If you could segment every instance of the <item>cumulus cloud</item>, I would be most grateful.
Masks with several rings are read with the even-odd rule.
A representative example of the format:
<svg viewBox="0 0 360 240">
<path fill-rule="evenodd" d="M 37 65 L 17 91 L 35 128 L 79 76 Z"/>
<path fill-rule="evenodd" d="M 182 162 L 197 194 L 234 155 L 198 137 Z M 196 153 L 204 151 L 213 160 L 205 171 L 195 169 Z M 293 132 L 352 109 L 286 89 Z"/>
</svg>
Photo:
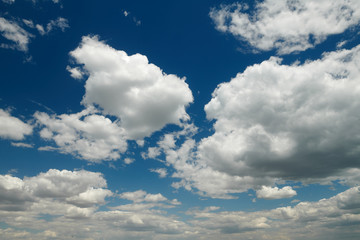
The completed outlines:
<svg viewBox="0 0 360 240">
<path fill-rule="evenodd" d="M 262 188 L 256 191 L 256 194 L 257 198 L 268 199 L 275 199 L 290 198 L 296 195 L 297 195 L 296 191 L 291 188 L 293 187 L 287 186 L 286 186 L 280 189 L 277 187 L 272 187 L 262 186 Z"/>
<path fill-rule="evenodd" d="M 85 85 L 86 92 L 82 102 L 85 106 L 99 106 L 103 113 L 115 116 L 119 118 L 122 126 L 130 139 L 140 139 L 146 136 L 150 136 L 154 132 L 161 129 L 167 124 L 179 124 L 183 121 L 189 118 L 184 108 L 193 101 L 192 94 L 184 79 L 171 74 L 166 74 L 157 66 L 149 62 L 146 56 L 139 54 L 129 56 L 123 51 L 116 50 L 98 39 L 98 37 L 83 37 L 80 46 L 70 53 L 77 63 L 82 65 L 83 68 L 89 75 Z"/>
<path fill-rule="evenodd" d="M 72 171 L 51 169 L 47 172 L 33 177 L 26 177 L 22 179 L 8 175 L 0 175 L 0 209 L 10 211 L 20 211 L 29 210 L 33 208 L 44 208 L 53 202 L 53 213 L 60 211 L 63 213 L 69 212 L 78 208 L 88 208 L 93 207 L 98 204 L 103 204 L 105 197 L 112 195 L 111 191 L 106 189 L 106 182 L 100 173 L 89 172 L 84 170 L 80 171 Z M 66 208 L 62 210 L 55 208 L 56 206 L 60 208 L 62 206 Z"/>
<path fill-rule="evenodd" d="M 210 15 L 219 31 L 229 33 L 247 42 L 252 46 L 260 50 L 266 50 L 277 49 L 279 54 L 287 54 L 296 51 L 302 51 L 312 47 L 324 41 L 329 35 L 342 33 L 347 29 L 359 23 L 360 17 L 360 3 L 356 0 L 330 0 L 323 0 L 319 1 L 309 0 L 304 1 L 292 0 L 264 0 L 256 3 L 253 11 L 249 11 L 249 6 L 245 4 L 241 4 L 223 5 L 219 8 L 211 10 Z"/>
<path fill-rule="evenodd" d="M 321 59 L 290 66 L 281 64 L 281 59 L 273 57 L 266 61 L 249 67 L 229 82 L 220 84 L 214 92 L 211 100 L 205 107 L 207 118 L 214 121 L 214 134 L 197 142 L 189 135 L 183 142 L 174 134 L 168 134 L 145 154 L 143 158 L 156 158 L 164 152 L 166 164 L 175 168 L 172 177 L 181 179 L 171 185 L 176 188 L 182 188 L 215 198 L 233 198 L 230 194 L 243 192 L 252 189 L 258 190 L 265 186 L 274 186 L 275 183 L 284 184 L 286 180 L 301 181 L 306 184 L 313 183 L 329 184 L 337 180 L 344 184 L 354 186 L 359 178 L 359 151 L 358 120 L 360 116 L 357 110 L 360 105 L 358 60 L 360 56 L 360 46 L 351 49 L 327 53 Z M 291 190 L 288 196 L 294 194 Z M 289 189 L 278 190 L 284 192 Z"/>
<path fill-rule="evenodd" d="M 26 123 L 15 117 L 11 116 L 9 112 L 5 111 L 2 109 L 0 109 L 0 138 L 10 139 L 15 140 L 21 140 L 25 138 L 25 135 L 29 135 L 33 132 L 33 127 L 30 125 Z"/>
<path fill-rule="evenodd" d="M 43 239 L 54 237 L 61 239 L 67 239 L 69 235 L 78 239 L 94 237 L 98 238 L 115 239 L 122 235 L 125 239 L 139 238 L 144 239 L 154 239 L 154 235 L 165 234 L 180 236 L 191 228 L 174 217 L 168 217 L 164 211 L 158 209 L 165 209 L 180 204 L 176 199 L 170 201 L 161 194 L 149 194 L 144 191 L 137 191 L 132 196 L 139 195 L 141 198 L 132 198 L 130 192 L 123 195 L 138 202 L 136 203 L 114 207 L 113 210 L 100 210 L 98 206 L 105 206 L 107 197 L 113 196 L 112 192 L 107 189 L 106 181 L 102 174 L 83 170 L 74 171 L 50 169 L 50 170 L 32 177 L 26 177 L 22 179 L 9 175 L 0 175 L 0 215 L 1 221 L 6 227 L 0 230 L 0 235 L 6 239 L 16 239 L 20 237 Z M 27 229 L 22 232 L 14 229 Z"/>
<path fill-rule="evenodd" d="M 359 85 L 360 81 L 359 75 L 358 60 L 360 56 L 360 45 L 352 49 L 328 53 L 321 59 L 314 61 L 309 61 L 301 65 L 295 65 L 289 66 L 281 64 L 281 59 L 273 58 L 256 65 L 251 66 L 227 83 L 220 84 L 214 92 L 211 100 L 205 107 L 208 119 L 215 119 L 214 129 L 215 133 L 211 136 L 202 140 L 198 148 L 198 157 L 213 169 L 235 176 L 271 177 L 286 180 L 318 181 L 325 178 L 336 175 L 349 168 L 359 168 L 359 131 L 357 122 L 360 117 L 357 110 L 360 105 Z"/>
<path fill-rule="evenodd" d="M 0 47 L 5 48 L 7 48 L 16 49 L 20 51 L 27 52 L 28 50 L 28 45 L 30 41 L 30 38 L 34 37 L 34 36 L 25 30 L 21 27 L 20 27 L 18 23 L 11 21 L 8 20 L 2 17 L 0 17 L 0 31 L 2 36 L 6 39 L 13 43 L 1 43 Z"/>
<path fill-rule="evenodd" d="M 119 158 L 121 153 L 126 151 L 127 145 L 124 129 L 120 127 L 117 121 L 113 121 L 101 115 L 95 114 L 90 110 L 85 110 L 81 112 L 73 114 L 63 114 L 58 116 L 54 115 L 51 116 L 45 113 L 36 112 L 34 116 L 39 125 L 43 127 L 39 135 L 44 139 L 55 142 L 59 151 L 66 153 L 74 154 L 77 157 L 93 162 L 99 162 L 105 160 L 114 160 Z M 51 147 L 50 150 L 56 150 L 56 148 Z"/>
</svg>

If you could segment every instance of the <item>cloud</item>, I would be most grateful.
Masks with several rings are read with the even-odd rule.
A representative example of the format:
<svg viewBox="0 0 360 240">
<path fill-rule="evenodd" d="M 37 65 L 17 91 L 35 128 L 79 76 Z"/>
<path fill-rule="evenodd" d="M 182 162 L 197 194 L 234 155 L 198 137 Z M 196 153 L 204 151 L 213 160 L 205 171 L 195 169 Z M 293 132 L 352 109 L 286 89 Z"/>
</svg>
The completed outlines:
<svg viewBox="0 0 360 240">
<path fill-rule="evenodd" d="M 142 190 L 137 190 L 139 191 L 131 192 L 126 192 L 119 194 L 120 198 L 126 199 L 137 203 L 140 202 L 160 202 L 168 200 L 162 195 L 160 193 L 156 194 L 149 194 Z"/>
<path fill-rule="evenodd" d="M 359 23 L 360 17 L 360 3 L 356 0 L 342 1 L 334 0 L 309 1 L 286 0 L 264 0 L 266 1 L 257 2 L 252 11 L 249 11 L 249 6 L 242 4 L 223 5 L 217 9 L 215 8 L 211 10 L 210 15 L 214 22 L 217 30 L 231 34 L 247 42 L 256 49 L 268 51 L 276 48 L 279 54 L 288 54 L 295 51 L 303 51 L 316 45 L 324 41 L 330 35 L 342 33 L 347 29 Z"/>
<path fill-rule="evenodd" d="M 121 153 L 127 150 L 127 145 L 124 129 L 120 127 L 118 121 L 112 121 L 104 116 L 92 113 L 91 110 L 83 110 L 82 112 L 73 114 L 52 115 L 50 116 L 45 113 L 36 112 L 34 116 L 40 126 L 44 128 L 40 131 L 40 135 L 44 140 L 54 141 L 58 147 L 58 150 L 64 153 L 69 153 L 91 162 L 97 162 L 109 160 L 114 160 L 119 158 Z M 57 150 L 55 148 L 50 147 L 50 150 Z"/>
<path fill-rule="evenodd" d="M 360 191 L 359 187 L 354 187 L 333 197 L 315 202 L 301 202 L 293 207 L 282 207 L 271 210 L 249 212 L 237 211 L 219 211 L 215 212 L 205 211 L 189 211 L 188 213 L 195 218 L 190 222 L 195 226 L 207 229 L 207 235 L 211 235 L 211 239 L 216 239 L 216 237 L 230 235 L 232 239 L 287 239 L 285 236 L 290 237 L 289 239 L 303 239 L 304 237 L 314 239 L 335 239 L 341 236 L 345 237 L 344 233 L 349 233 L 350 236 L 358 233 L 356 227 L 360 221 L 359 208 L 360 210 Z M 306 235 L 300 232 L 296 229 L 306 229 Z"/>
<path fill-rule="evenodd" d="M 90 73 L 85 85 L 86 92 L 82 102 L 85 106 L 98 106 L 104 114 L 112 115 L 119 118 L 122 126 L 130 139 L 140 139 L 146 136 L 150 136 L 152 133 L 161 129 L 168 124 L 179 124 L 183 121 L 189 119 L 185 109 L 193 100 L 192 94 L 184 79 L 171 74 L 167 76 L 159 67 L 149 63 L 146 56 L 139 54 L 129 56 L 123 51 L 116 50 L 98 40 L 98 37 L 83 37 L 82 41 L 79 47 L 70 53 L 77 63 L 82 65 L 85 72 Z"/>
<path fill-rule="evenodd" d="M 70 68 L 72 67 L 68 66 L 67 65 L 66 70 L 70 72 L 71 77 L 75 79 L 82 79 L 84 75 L 84 74 L 80 68 L 78 67 Z"/>
<path fill-rule="evenodd" d="M 78 171 L 73 171 L 50 169 L 48 172 L 40 174 L 34 177 L 26 177 L 22 179 L 8 175 L 0 175 L 0 187 L 1 191 L 0 198 L 0 209 L 8 211 L 23 211 L 41 207 L 45 209 L 44 205 L 48 206 L 52 200 L 55 207 L 60 205 L 66 208 L 62 210 L 55 208 L 49 212 L 54 213 L 59 211 L 63 213 L 70 209 L 83 208 L 89 208 L 99 204 L 103 204 L 105 197 L 112 195 L 111 191 L 105 189 L 107 183 L 100 173 L 89 172 L 84 170 Z"/>
<path fill-rule="evenodd" d="M 167 170 L 164 168 L 160 168 L 156 169 L 150 169 L 151 173 L 152 172 L 158 173 L 160 178 L 165 178 L 167 175 Z"/>
<path fill-rule="evenodd" d="M 15 140 L 22 140 L 26 137 L 24 136 L 32 134 L 33 128 L 32 126 L 26 123 L 15 117 L 11 116 L 9 112 L 5 111 L 2 109 L 0 109 L 0 138 L 10 139 Z"/>
<path fill-rule="evenodd" d="M 287 186 L 286 186 L 280 189 L 277 187 L 272 187 L 262 186 L 262 188 L 256 191 L 256 194 L 257 198 L 268 199 L 275 199 L 290 198 L 296 195 L 297 195 L 296 191 L 291 188 L 293 187 Z"/>
<path fill-rule="evenodd" d="M 11 145 L 17 147 L 29 148 L 33 148 L 34 146 L 31 144 L 19 142 L 11 142 Z"/>
<path fill-rule="evenodd" d="M 266 61 L 249 67 L 229 82 L 220 84 L 214 92 L 211 100 L 205 107 L 207 118 L 214 121 L 214 134 L 197 142 L 189 135 L 181 140 L 175 133 L 167 135 L 146 153 L 141 155 L 145 158 L 156 158 L 164 152 L 166 164 L 174 168 L 173 178 L 181 179 L 171 185 L 176 188 L 183 188 L 207 196 L 218 198 L 235 198 L 231 194 L 244 192 L 250 189 L 258 190 L 265 186 L 274 186 L 275 183 L 284 184 L 286 180 L 299 181 L 305 184 L 315 183 L 326 184 L 338 180 L 347 185 L 354 186 L 360 177 L 359 147 L 358 124 L 360 117 L 357 110 L 360 106 L 360 96 L 358 90 L 360 73 L 357 60 L 360 56 L 360 46 L 351 49 L 327 53 L 321 59 L 290 66 L 281 64 L 281 59 L 273 57 Z"/>
<path fill-rule="evenodd" d="M 28 45 L 30 41 L 30 38 L 34 37 L 34 36 L 19 26 L 17 22 L 9 21 L 2 17 L 0 17 L 0 31 L 3 37 L 12 42 L 12 44 L 6 43 L 1 43 L 0 47 L 5 48 L 7 48 L 16 49 L 20 51 L 27 52 L 28 50 Z"/>
<path fill-rule="evenodd" d="M 114 195 L 108 188 L 106 182 L 102 174 L 83 170 L 77 171 L 51 169 L 32 177 L 17 178 L 10 175 L 0 175 L 0 218 L 5 227 L 0 230 L 1 236 L 5 239 L 12 239 L 22 237 L 37 239 L 47 239 L 52 236 L 61 239 L 66 239 L 70 236 L 77 239 L 96 238 L 117 239 L 120 235 L 126 239 L 153 239 L 160 234 L 167 234 L 179 237 L 191 228 L 174 217 L 167 216 L 165 209 L 181 204 L 175 199 L 170 201 L 161 194 L 149 194 L 144 191 L 136 191 L 133 195 L 141 195 L 141 201 L 133 204 L 116 206 L 109 211 L 106 207 L 106 198 Z M 123 196 L 131 196 L 130 191 Z M 130 198 L 136 201 L 140 198 Z"/>
<path fill-rule="evenodd" d="M 360 168 L 359 153 L 358 120 L 360 116 L 357 110 L 360 105 L 360 96 L 358 91 L 360 79 L 360 72 L 357 60 L 360 56 L 360 45 L 352 49 L 328 53 L 324 55 L 322 59 L 307 62 L 301 65 L 295 65 L 289 66 L 281 64 L 281 59 L 271 58 L 267 61 L 249 67 L 229 82 L 220 84 L 214 92 L 211 100 L 205 107 L 207 118 L 216 120 L 214 126 L 215 132 L 212 136 L 202 139 L 198 148 L 198 158 L 213 169 L 234 176 L 268 177 L 286 180 L 317 182 L 332 176 L 338 176 L 345 170 L 351 168 Z"/>
<path fill-rule="evenodd" d="M 46 31 L 45 29 L 42 25 L 38 24 L 35 25 L 35 27 L 39 32 L 41 35 L 45 35 L 48 34 L 55 29 L 59 28 L 63 33 L 67 27 L 68 28 L 70 27 L 67 19 L 60 17 L 59 17 L 55 20 L 51 20 L 46 26 Z"/>
</svg>

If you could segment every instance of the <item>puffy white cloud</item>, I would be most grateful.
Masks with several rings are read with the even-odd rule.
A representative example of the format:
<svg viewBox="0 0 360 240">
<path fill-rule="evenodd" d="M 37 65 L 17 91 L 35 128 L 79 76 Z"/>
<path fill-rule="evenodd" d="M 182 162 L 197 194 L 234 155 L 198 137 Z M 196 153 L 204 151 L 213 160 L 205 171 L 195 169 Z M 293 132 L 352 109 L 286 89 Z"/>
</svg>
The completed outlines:
<svg viewBox="0 0 360 240">
<path fill-rule="evenodd" d="M 93 114 L 91 110 L 86 110 L 75 114 L 64 114 L 57 116 L 49 116 L 48 114 L 38 112 L 34 115 L 40 125 L 45 127 L 40 132 L 41 137 L 48 140 L 54 140 L 56 144 L 61 152 L 73 154 L 78 157 L 93 162 L 99 162 L 105 160 L 114 160 L 119 158 L 122 152 L 126 151 L 127 146 L 124 128 L 120 127 L 118 122 L 97 114 Z M 51 150 L 56 150 L 56 148 L 51 148 Z"/>
<path fill-rule="evenodd" d="M 167 170 L 164 168 L 160 168 L 156 169 L 150 169 L 151 173 L 152 172 L 158 173 L 160 178 L 165 178 L 167 175 Z"/>
<path fill-rule="evenodd" d="M 47 172 L 33 177 L 26 177 L 22 179 L 8 175 L 0 175 L 0 209 L 8 211 L 15 211 L 36 209 L 46 211 L 47 207 L 51 205 L 50 213 L 58 212 L 63 213 L 67 211 L 76 210 L 81 211 L 77 208 L 92 208 L 99 204 L 103 204 L 107 196 L 111 196 L 112 192 L 106 189 L 106 182 L 100 173 L 91 172 L 82 170 L 80 171 L 72 171 L 51 169 Z M 82 211 L 89 211 L 85 209 Z"/>
<path fill-rule="evenodd" d="M 270 199 L 275 199 L 290 198 L 296 195 L 297 195 L 296 191 L 291 188 L 293 187 L 287 186 L 286 186 L 280 189 L 277 187 L 272 187 L 262 186 L 262 188 L 256 191 L 256 194 L 257 198 Z"/>
<path fill-rule="evenodd" d="M 177 133 L 166 134 L 156 147 L 149 148 L 148 152 L 143 154 L 143 158 L 157 158 L 164 152 L 167 165 L 173 167 L 175 171 L 172 176 L 181 180 L 171 185 L 176 188 L 183 188 L 216 198 L 233 198 L 230 194 L 243 192 L 252 189 L 259 190 L 263 186 L 274 186 L 275 183 L 284 184 L 286 180 L 301 181 L 306 184 L 313 183 L 329 184 L 333 181 L 338 180 L 347 185 L 354 186 L 359 178 L 359 127 L 357 123 L 359 118 L 360 97 L 359 93 L 360 73 L 358 60 L 360 56 L 360 46 L 351 49 L 327 53 L 321 59 L 290 66 L 281 64 L 281 59 L 273 57 L 266 61 L 249 67 L 229 82 L 220 84 L 214 92 L 211 101 L 204 107 L 209 120 L 216 120 L 214 124 L 214 134 L 195 142 L 189 134 L 182 143 Z M 277 194 L 288 192 L 290 197 L 294 192 L 283 189 Z"/>
<path fill-rule="evenodd" d="M 323 58 L 315 61 L 309 61 L 301 65 L 283 66 L 277 57 L 249 67 L 229 82 L 220 84 L 213 94 L 213 98 L 205 107 L 208 119 L 215 119 L 214 129 L 215 133 L 211 136 L 202 140 L 199 145 L 197 154 L 198 158 L 213 169 L 233 176 L 270 177 L 276 179 L 318 182 L 332 176 L 339 176 L 348 168 L 360 168 L 359 155 L 359 118 L 360 96 L 359 92 L 360 76 L 359 62 L 360 52 L 360 45 L 350 50 L 344 50 L 325 54 Z"/>
<path fill-rule="evenodd" d="M 20 51 L 27 52 L 28 50 L 28 45 L 33 35 L 28 32 L 21 27 L 20 27 L 18 23 L 11 21 L 8 20 L 2 17 L 0 17 L 0 31 L 3 37 L 5 38 L 11 42 L 13 42 L 12 44 L 6 43 L 1 43 L 0 47 L 5 48 L 7 48 L 16 49 Z"/>
<path fill-rule="evenodd" d="M 162 194 L 158 193 L 159 194 L 154 194 L 146 193 L 146 192 L 142 190 L 137 190 L 139 191 L 131 192 L 125 192 L 120 194 L 119 197 L 125 199 L 138 203 L 141 202 L 158 202 L 167 201 L 167 197 L 166 199 Z"/>
<path fill-rule="evenodd" d="M 187 120 L 189 117 L 185 111 L 185 107 L 193 101 L 192 93 L 183 79 L 171 74 L 167 76 L 159 67 L 149 63 L 146 56 L 139 54 L 129 56 L 123 51 L 116 50 L 102 42 L 96 37 L 83 37 L 82 41 L 79 47 L 70 53 L 77 63 L 83 64 L 83 70 L 89 74 L 85 87 L 86 91 L 82 103 L 86 106 L 99 106 L 103 113 L 112 115 L 118 117 L 129 138 L 134 139 L 140 139 L 162 128 L 167 124 L 180 124 L 182 120 Z"/>
<path fill-rule="evenodd" d="M 25 138 L 25 135 L 29 135 L 33 132 L 33 127 L 30 125 L 26 123 L 15 117 L 11 116 L 9 112 L 5 111 L 2 109 L 0 109 L 0 138 L 10 139 L 15 140 L 21 140 Z"/>
<path fill-rule="evenodd" d="M 76 67 L 72 68 L 69 66 L 67 66 L 66 69 L 67 70 L 69 71 L 72 78 L 77 79 L 82 79 L 84 74 L 79 67 Z"/>
<path fill-rule="evenodd" d="M 249 12 L 249 6 L 242 4 L 222 5 L 220 8 L 211 10 L 210 15 L 216 25 L 216 29 L 222 32 L 228 32 L 241 39 L 246 41 L 255 48 L 261 50 L 266 50 L 277 49 L 279 54 L 287 54 L 296 51 L 302 51 L 312 47 L 324 41 L 329 35 L 341 33 L 347 29 L 359 23 L 360 17 L 360 3 L 356 0 L 307 0 L 303 1 L 293 0 L 264 0 L 256 3 L 253 11 Z"/>
</svg>

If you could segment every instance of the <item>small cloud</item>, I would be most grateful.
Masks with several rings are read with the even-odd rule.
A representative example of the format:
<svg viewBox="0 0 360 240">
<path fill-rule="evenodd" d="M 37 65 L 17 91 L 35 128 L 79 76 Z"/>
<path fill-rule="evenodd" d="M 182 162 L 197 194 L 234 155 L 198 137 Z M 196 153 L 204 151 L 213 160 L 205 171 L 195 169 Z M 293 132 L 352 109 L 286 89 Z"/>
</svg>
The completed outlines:
<svg viewBox="0 0 360 240">
<path fill-rule="evenodd" d="M 66 70 L 70 72 L 71 77 L 75 79 L 82 79 L 84 74 L 81 69 L 82 68 L 77 67 L 71 68 L 69 65 L 68 67 L 67 65 Z"/>
<path fill-rule="evenodd" d="M 277 187 L 272 187 L 262 186 L 262 188 L 261 189 L 256 191 L 256 194 L 257 198 L 261 198 L 270 200 L 275 199 L 290 198 L 296 195 L 297 195 L 296 191 L 291 188 L 293 187 L 287 186 L 286 186 L 280 189 Z"/>
<path fill-rule="evenodd" d="M 125 158 L 124 161 L 124 163 L 128 165 L 134 162 L 135 160 L 136 159 L 129 158 Z"/>
<path fill-rule="evenodd" d="M 126 18 L 130 13 L 131 12 L 129 12 L 125 10 L 124 9 L 123 13 Z"/>
<path fill-rule="evenodd" d="M 11 142 L 11 145 L 15 147 L 31 148 L 35 147 L 31 144 L 24 143 L 20 142 Z"/>
<path fill-rule="evenodd" d="M 158 173 L 160 178 L 165 178 L 167 175 L 167 170 L 164 168 L 160 168 L 156 169 L 150 169 L 151 173 L 152 172 Z"/>
</svg>

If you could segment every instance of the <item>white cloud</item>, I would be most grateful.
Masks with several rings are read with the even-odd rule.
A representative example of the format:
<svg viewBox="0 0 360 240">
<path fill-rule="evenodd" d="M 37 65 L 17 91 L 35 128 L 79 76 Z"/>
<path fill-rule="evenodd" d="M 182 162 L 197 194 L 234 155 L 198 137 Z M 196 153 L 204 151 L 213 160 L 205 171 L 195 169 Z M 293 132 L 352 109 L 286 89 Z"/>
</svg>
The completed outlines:
<svg viewBox="0 0 360 240">
<path fill-rule="evenodd" d="M 254 11 L 249 13 L 249 7 L 245 4 L 222 5 L 219 9 L 212 9 L 210 15 L 216 26 L 217 30 L 230 33 L 237 37 L 248 42 L 249 44 L 258 49 L 265 50 L 277 49 L 279 54 L 287 54 L 296 51 L 302 51 L 312 47 L 324 41 L 329 35 L 342 33 L 347 29 L 359 23 L 360 17 L 360 2 L 356 0 L 308 0 L 304 1 L 290 0 L 267 0 L 256 3 Z"/>
<path fill-rule="evenodd" d="M 31 144 L 19 142 L 11 142 L 11 145 L 17 147 L 29 148 L 33 148 L 34 146 Z"/>
<path fill-rule="evenodd" d="M 160 178 L 165 178 L 167 175 L 167 170 L 164 168 L 160 168 L 156 169 L 150 169 L 151 173 L 152 172 L 158 173 Z"/>
<path fill-rule="evenodd" d="M 114 160 L 119 158 L 121 153 L 127 150 L 127 145 L 124 129 L 120 127 L 117 121 L 111 121 L 110 119 L 100 115 L 95 114 L 90 110 L 86 110 L 75 114 L 64 114 L 57 116 L 49 116 L 48 114 L 38 112 L 33 115 L 42 128 L 40 135 L 43 139 L 55 141 L 59 151 L 66 153 L 74 154 L 77 157 L 93 162 L 99 162 L 105 160 Z M 50 150 L 57 150 L 51 147 Z"/>
<path fill-rule="evenodd" d="M 46 30 L 43 25 L 37 24 L 36 23 L 35 28 L 39 31 L 40 35 L 44 35 L 48 34 L 55 29 L 58 28 L 63 32 L 65 31 L 65 29 L 70 27 L 67 19 L 60 17 L 59 17 L 55 20 L 51 20 L 46 26 Z"/>
<path fill-rule="evenodd" d="M 132 158 L 125 158 L 124 161 L 124 163 L 128 165 L 134 162 L 136 160 Z"/>
<path fill-rule="evenodd" d="M 78 67 L 71 68 L 70 66 L 67 66 L 66 69 L 67 70 L 69 71 L 72 78 L 77 79 L 82 79 L 84 75 L 84 74 L 80 68 Z"/>
<path fill-rule="evenodd" d="M 175 171 L 172 176 L 181 180 L 171 185 L 176 188 L 182 188 L 215 198 L 234 198 L 233 193 L 245 192 L 249 189 L 259 189 L 263 186 L 272 186 L 276 183 L 283 184 L 285 180 L 301 181 L 306 184 L 311 183 L 331 184 L 332 181 L 338 180 L 347 185 L 354 186 L 359 178 L 359 129 L 358 120 L 360 116 L 358 109 L 360 105 L 359 85 L 360 81 L 358 63 L 360 56 L 360 46 L 351 49 L 328 53 L 321 59 L 290 66 L 282 65 L 280 58 L 272 58 L 267 61 L 249 67 L 229 82 L 220 84 L 214 92 L 211 101 L 204 107 L 209 120 L 216 120 L 214 124 L 214 134 L 201 140 L 197 143 L 189 136 L 182 142 L 176 134 L 166 134 L 164 138 L 142 155 L 145 158 L 156 158 L 164 152 L 167 165 L 173 167 Z"/>
<path fill-rule="evenodd" d="M 359 130 L 358 120 L 360 116 L 357 110 L 360 106 L 360 97 L 359 93 L 360 73 L 358 60 L 360 56 L 360 45 L 350 50 L 345 50 L 325 54 L 321 60 L 309 61 L 301 65 L 286 66 L 281 64 L 279 58 L 272 58 L 259 64 L 251 66 L 227 83 L 220 84 L 213 94 L 213 98 L 205 107 L 208 119 L 215 119 L 214 134 L 200 142 L 197 153 L 198 158 L 213 169 L 234 176 L 268 177 L 276 179 L 299 180 L 310 182 L 318 182 L 332 176 L 340 176 L 346 168 L 360 168 L 359 155 Z"/>
<path fill-rule="evenodd" d="M 189 211 L 188 214 L 193 215 L 195 219 L 190 222 L 195 226 L 207 229 L 207 235 L 211 235 L 211 239 L 215 239 L 220 236 L 225 236 L 231 234 L 229 239 L 289 239 L 285 237 L 291 237 L 291 239 L 304 239 L 303 231 L 296 231 L 299 229 L 306 229 L 306 238 L 317 239 L 336 239 L 341 236 L 345 237 L 344 233 L 351 233 L 350 236 L 358 233 L 356 227 L 360 221 L 359 208 L 360 210 L 360 191 L 359 187 L 354 187 L 331 198 L 327 199 L 323 199 L 317 202 L 301 202 L 293 207 L 282 207 L 271 210 L 249 212 L 235 211 L 212 212 L 206 211 Z"/>
<path fill-rule="evenodd" d="M 25 135 L 29 135 L 33 132 L 33 127 L 17 118 L 10 115 L 10 113 L 0 109 L 0 138 L 10 139 L 15 140 L 21 140 L 25 138 Z"/>
<path fill-rule="evenodd" d="M 136 203 L 145 202 L 158 202 L 167 201 L 167 197 L 166 199 L 162 194 L 158 193 L 159 194 L 154 194 L 146 193 L 146 192 L 142 190 L 137 190 L 139 191 L 131 192 L 126 192 L 119 194 L 120 198 L 126 199 L 132 201 Z"/>
<path fill-rule="evenodd" d="M 146 56 L 139 54 L 128 56 L 125 52 L 116 50 L 102 42 L 96 37 L 83 37 L 82 41 L 79 47 L 70 53 L 77 63 L 82 64 L 85 72 L 89 73 L 89 77 L 86 81 L 85 88 L 86 92 L 82 103 L 86 106 L 91 106 L 95 105 L 100 107 L 104 114 L 108 114 L 116 116 L 121 120 L 121 126 L 126 130 L 127 136 L 131 139 L 140 139 L 146 136 L 150 136 L 154 132 L 161 129 L 167 124 L 179 124 L 184 120 L 189 118 L 185 110 L 186 106 L 193 101 L 192 94 L 184 80 L 174 75 L 166 75 L 159 67 L 149 63 Z"/>
<path fill-rule="evenodd" d="M 0 47 L 5 48 L 7 48 L 16 49 L 20 51 L 27 52 L 28 50 L 28 45 L 33 35 L 29 33 L 18 25 L 16 22 L 6 20 L 5 18 L 1 17 L 0 18 L 0 31 L 3 37 L 10 41 L 10 42 L 14 42 L 12 44 L 6 43 L 1 43 Z"/>
<path fill-rule="evenodd" d="M 280 189 L 277 187 L 272 187 L 262 186 L 262 188 L 256 191 L 256 194 L 257 198 L 268 199 L 275 199 L 290 198 L 296 195 L 297 195 L 296 191 L 291 188 L 293 187 L 287 186 L 286 186 Z"/>
<path fill-rule="evenodd" d="M 63 33 L 67 27 L 68 28 L 69 28 L 69 24 L 67 19 L 60 17 L 59 16 L 56 20 L 52 20 L 48 23 L 46 27 L 47 33 L 51 32 L 54 28 L 59 28 Z"/>
</svg>

